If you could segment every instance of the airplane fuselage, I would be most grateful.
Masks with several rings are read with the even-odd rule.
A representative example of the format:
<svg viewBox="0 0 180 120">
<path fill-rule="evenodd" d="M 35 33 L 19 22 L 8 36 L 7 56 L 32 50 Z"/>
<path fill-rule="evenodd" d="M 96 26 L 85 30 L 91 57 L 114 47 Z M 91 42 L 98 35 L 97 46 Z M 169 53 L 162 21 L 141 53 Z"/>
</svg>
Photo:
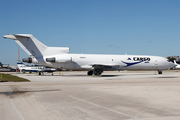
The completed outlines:
<svg viewBox="0 0 180 120">
<path fill-rule="evenodd" d="M 52 67 L 59 68 L 75 70 L 80 70 L 82 69 L 89 70 L 93 69 L 93 65 L 96 65 L 96 67 L 100 66 L 102 68 L 103 66 L 103 70 L 111 71 L 112 70 L 154 70 L 161 70 L 168 69 L 172 66 L 173 68 L 174 64 L 173 63 L 168 61 L 169 60 L 163 57 L 153 56 L 134 55 L 112 55 L 94 54 L 65 54 L 65 56 L 67 56 L 72 59 L 71 60 L 66 62 L 46 62 L 46 58 L 57 57 L 55 56 L 45 56 L 42 58 L 41 59 L 37 58 L 39 64 L 44 64 L 42 65 Z"/>
</svg>

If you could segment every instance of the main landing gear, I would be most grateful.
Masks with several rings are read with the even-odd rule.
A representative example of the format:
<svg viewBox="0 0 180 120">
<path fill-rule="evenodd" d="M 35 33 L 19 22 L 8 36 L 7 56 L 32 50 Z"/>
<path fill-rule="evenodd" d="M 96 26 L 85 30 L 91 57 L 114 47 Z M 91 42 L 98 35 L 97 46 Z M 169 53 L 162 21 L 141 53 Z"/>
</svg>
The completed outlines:
<svg viewBox="0 0 180 120">
<path fill-rule="evenodd" d="M 103 71 L 102 69 L 93 69 L 95 70 L 91 70 L 87 72 L 87 75 L 94 75 L 92 74 L 96 75 L 100 75 L 104 72 Z M 158 74 L 162 74 L 162 70 L 158 70 Z"/>
<path fill-rule="evenodd" d="M 41 72 L 39 72 L 39 75 L 44 74 Z"/>
<path fill-rule="evenodd" d="M 158 70 L 158 74 L 162 74 L 162 70 Z"/>
<path fill-rule="evenodd" d="M 91 71 L 89 71 L 88 70 L 87 75 L 92 75 L 93 73 L 92 69 Z"/>
<path fill-rule="evenodd" d="M 87 75 L 94 75 L 92 74 L 96 75 L 100 75 L 104 72 L 103 71 L 102 69 L 96 69 L 88 71 Z"/>
</svg>

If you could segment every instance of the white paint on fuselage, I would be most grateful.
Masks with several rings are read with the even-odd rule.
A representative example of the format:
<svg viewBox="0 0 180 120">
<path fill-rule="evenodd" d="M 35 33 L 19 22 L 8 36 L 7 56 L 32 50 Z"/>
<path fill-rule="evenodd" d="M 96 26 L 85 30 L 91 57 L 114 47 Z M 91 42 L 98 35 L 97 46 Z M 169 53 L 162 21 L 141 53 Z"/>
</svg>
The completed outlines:
<svg viewBox="0 0 180 120">
<path fill-rule="evenodd" d="M 88 70 L 92 69 L 91 65 L 100 65 L 113 66 L 107 69 L 108 70 L 134 70 L 138 69 L 147 70 L 161 70 L 168 69 L 174 66 L 175 65 L 171 62 L 168 62 L 168 59 L 167 59 L 163 57 L 155 56 L 151 56 L 145 55 L 147 56 L 139 55 L 112 55 L 94 54 L 66 54 L 72 58 L 72 60 L 73 61 L 64 63 L 54 62 L 56 63 L 45 62 L 45 59 L 49 57 L 49 56 L 46 57 L 45 55 L 43 63 L 46 66 L 61 68 L 75 70 L 79 70 L 84 69 Z M 134 61 L 133 57 L 146 58 L 150 58 L 150 60 L 148 61 Z M 129 65 L 129 67 L 126 63 L 135 63 L 137 62 L 141 62 L 133 65 Z M 57 55 L 55 56 L 50 56 L 53 57 L 59 56 Z M 124 61 L 125 63 L 123 63 Z"/>
</svg>

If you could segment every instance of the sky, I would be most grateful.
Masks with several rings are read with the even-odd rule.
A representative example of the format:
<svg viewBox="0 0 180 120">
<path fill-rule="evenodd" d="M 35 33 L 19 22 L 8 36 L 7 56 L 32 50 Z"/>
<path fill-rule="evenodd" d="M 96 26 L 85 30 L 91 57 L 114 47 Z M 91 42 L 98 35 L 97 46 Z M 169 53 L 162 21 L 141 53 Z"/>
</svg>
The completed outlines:
<svg viewBox="0 0 180 120">
<path fill-rule="evenodd" d="M 4 64 L 16 65 L 16 62 L 18 58 L 18 44 L 13 40 L 9 39 L 5 39 L 1 36 L 9 34 L 32 34 L 39 40 L 48 46 L 53 47 L 70 47 L 70 53 L 97 54 L 115 54 L 119 55 L 123 54 L 134 55 L 152 55 L 165 57 L 170 56 L 180 56 L 180 0 L 42 0 L 0 0 L 0 61 Z M 21 59 L 30 57 L 24 52 L 24 50 L 20 48 L 20 57 Z"/>
</svg>

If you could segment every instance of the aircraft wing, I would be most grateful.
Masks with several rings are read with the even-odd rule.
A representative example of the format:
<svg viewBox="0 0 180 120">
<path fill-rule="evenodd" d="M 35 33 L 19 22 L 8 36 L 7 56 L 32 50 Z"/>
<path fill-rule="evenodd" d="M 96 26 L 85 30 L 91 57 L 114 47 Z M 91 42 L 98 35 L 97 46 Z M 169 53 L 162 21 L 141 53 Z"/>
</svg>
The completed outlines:
<svg viewBox="0 0 180 120">
<path fill-rule="evenodd" d="M 117 67 L 119 67 L 119 65 L 117 64 L 103 64 L 99 63 L 101 64 L 95 64 L 85 65 L 81 66 L 81 68 L 85 68 L 94 69 L 101 69 L 105 70 L 109 69 L 113 69 Z"/>
<path fill-rule="evenodd" d="M 100 66 L 105 67 L 110 67 L 115 66 L 119 67 L 119 65 L 113 64 L 94 64 L 90 66 L 96 67 Z"/>
<path fill-rule="evenodd" d="M 55 72 L 57 70 L 55 69 L 47 69 L 43 70 L 43 72 Z"/>
<path fill-rule="evenodd" d="M 119 68 L 119 65 L 113 64 L 93 64 L 92 67 L 93 65 L 94 69 L 99 69 L 108 70 L 112 70 L 113 68 L 113 70 L 117 68 L 118 66 Z"/>
</svg>

